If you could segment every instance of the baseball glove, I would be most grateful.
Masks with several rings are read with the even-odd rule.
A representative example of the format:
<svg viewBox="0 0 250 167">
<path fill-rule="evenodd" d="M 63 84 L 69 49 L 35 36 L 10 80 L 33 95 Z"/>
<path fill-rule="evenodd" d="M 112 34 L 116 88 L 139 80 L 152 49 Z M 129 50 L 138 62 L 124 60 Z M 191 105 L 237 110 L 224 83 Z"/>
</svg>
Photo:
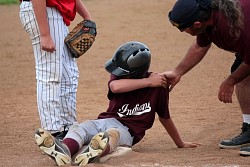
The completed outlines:
<svg viewBox="0 0 250 167">
<path fill-rule="evenodd" d="M 79 58 L 81 56 L 91 47 L 95 40 L 95 38 L 97 34 L 96 30 L 96 26 L 95 22 L 89 20 L 85 20 L 81 22 L 77 24 L 77 25 L 66 37 L 64 41 L 68 47 L 71 52 L 73 57 L 75 58 Z"/>
</svg>

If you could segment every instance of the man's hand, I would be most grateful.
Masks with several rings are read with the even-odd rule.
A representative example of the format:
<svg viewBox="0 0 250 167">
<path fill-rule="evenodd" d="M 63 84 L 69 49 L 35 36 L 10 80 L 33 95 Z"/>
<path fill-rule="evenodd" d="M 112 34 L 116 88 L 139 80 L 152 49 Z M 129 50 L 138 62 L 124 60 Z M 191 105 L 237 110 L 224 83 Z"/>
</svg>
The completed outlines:
<svg viewBox="0 0 250 167">
<path fill-rule="evenodd" d="M 181 75 L 177 75 L 179 74 L 174 71 L 167 71 L 161 74 L 165 76 L 167 80 L 167 84 L 170 86 L 169 88 L 170 92 L 174 87 L 180 80 L 181 79 Z"/>
<path fill-rule="evenodd" d="M 220 86 L 219 90 L 218 95 L 219 100 L 225 103 L 232 103 L 232 95 L 234 91 L 234 86 L 232 83 L 231 85 L 228 79 L 227 79 L 225 80 L 224 80 Z"/>
</svg>

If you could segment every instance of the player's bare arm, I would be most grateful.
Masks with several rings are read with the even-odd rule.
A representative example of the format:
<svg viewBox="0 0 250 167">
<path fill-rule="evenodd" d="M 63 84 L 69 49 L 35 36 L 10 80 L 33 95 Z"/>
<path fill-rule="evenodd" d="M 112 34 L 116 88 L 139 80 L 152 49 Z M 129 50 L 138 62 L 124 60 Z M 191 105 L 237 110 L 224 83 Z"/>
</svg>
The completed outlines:
<svg viewBox="0 0 250 167">
<path fill-rule="evenodd" d="M 79 15 L 85 20 L 91 20 L 91 17 L 90 13 L 81 0 L 76 0 L 76 10 Z"/>
<path fill-rule="evenodd" d="M 164 119 L 159 117 L 159 119 L 161 123 L 164 127 L 174 142 L 178 148 L 191 148 L 200 146 L 201 144 L 193 142 L 185 142 L 181 139 L 180 135 L 171 118 L 169 119 Z"/>
<path fill-rule="evenodd" d="M 48 23 L 47 19 L 46 6 L 46 1 L 44 0 L 32 0 L 32 2 L 34 10 L 38 25 L 40 33 L 41 47 L 42 50 L 50 52 L 54 52 L 55 50 L 55 46 L 54 42 L 51 37 Z"/>
<path fill-rule="evenodd" d="M 166 88 L 167 82 L 166 78 L 164 76 L 157 73 L 151 73 L 151 74 L 148 78 L 136 79 L 121 79 L 112 81 L 109 86 L 112 92 L 116 93 L 120 93 L 132 91 L 134 90 L 143 88 L 148 87 L 162 87 Z"/>
</svg>

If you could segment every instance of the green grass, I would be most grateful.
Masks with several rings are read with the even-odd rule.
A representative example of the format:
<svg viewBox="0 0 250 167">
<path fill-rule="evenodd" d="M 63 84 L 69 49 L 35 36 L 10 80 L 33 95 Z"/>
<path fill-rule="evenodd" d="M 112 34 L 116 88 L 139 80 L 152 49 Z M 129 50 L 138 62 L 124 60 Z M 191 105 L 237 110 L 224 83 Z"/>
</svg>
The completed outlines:
<svg viewBox="0 0 250 167">
<path fill-rule="evenodd" d="M 4 5 L 17 4 L 19 3 L 19 0 L 0 0 L 0 5 Z"/>
</svg>

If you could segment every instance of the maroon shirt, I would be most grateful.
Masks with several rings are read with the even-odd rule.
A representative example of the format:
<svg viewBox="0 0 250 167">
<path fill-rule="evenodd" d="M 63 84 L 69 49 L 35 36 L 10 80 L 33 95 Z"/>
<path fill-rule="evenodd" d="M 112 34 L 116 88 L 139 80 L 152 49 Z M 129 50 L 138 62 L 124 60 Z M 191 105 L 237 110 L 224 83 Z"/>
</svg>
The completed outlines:
<svg viewBox="0 0 250 167">
<path fill-rule="evenodd" d="M 213 43 L 218 46 L 218 47 L 228 51 L 239 53 L 242 59 L 246 64 L 250 65 L 250 12 L 250 1 L 248 0 L 240 0 L 240 4 L 241 4 L 244 15 L 244 31 L 243 29 L 239 38 L 235 40 L 229 33 L 229 30 L 228 21 L 226 17 L 217 11 L 214 11 L 213 16 L 213 27 L 206 33 L 201 34 L 197 36 L 197 44 L 202 47 L 208 46 L 209 44 Z"/>
<path fill-rule="evenodd" d="M 161 87 L 156 88 L 145 88 L 132 91 L 124 93 L 114 93 L 109 89 L 108 97 L 110 101 L 109 106 L 106 112 L 101 113 L 98 117 L 99 119 L 108 118 L 115 118 L 121 122 L 124 125 L 128 127 L 131 134 L 134 138 L 133 144 L 135 144 L 141 140 L 145 136 L 145 131 L 151 128 L 154 122 L 155 118 L 155 113 L 157 113 L 159 117 L 169 119 L 170 117 L 168 105 L 169 101 L 169 90 Z M 120 79 L 112 74 L 109 82 Z M 148 74 L 147 78 L 150 75 Z"/>
</svg>

